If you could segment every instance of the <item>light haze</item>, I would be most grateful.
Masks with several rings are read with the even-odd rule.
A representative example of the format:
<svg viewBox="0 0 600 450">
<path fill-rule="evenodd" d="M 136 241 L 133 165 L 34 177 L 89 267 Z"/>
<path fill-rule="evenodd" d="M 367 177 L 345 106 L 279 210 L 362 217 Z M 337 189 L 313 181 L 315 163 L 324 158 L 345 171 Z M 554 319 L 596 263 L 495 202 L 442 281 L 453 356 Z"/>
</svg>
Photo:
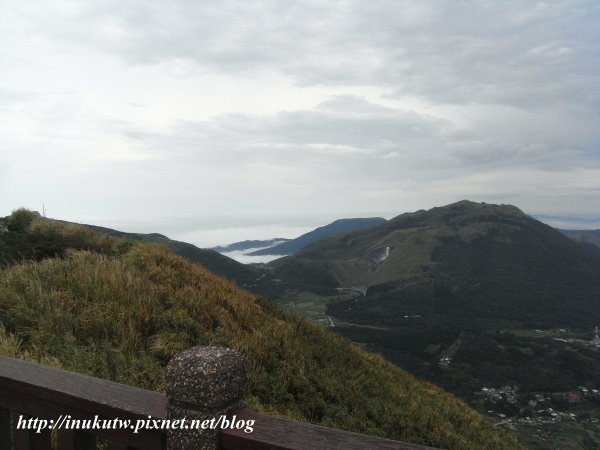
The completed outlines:
<svg viewBox="0 0 600 450">
<path fill-rule="evenodd" d="M 516 205 L 528 213 L 587 228 L 597 226 L 600 206 L 600 3 L 593 1 L 359 1 L 184 1 L 155 2 L 128 0 L 95 2 L 69 1 L 24 2 L 5 0 L 0 18 L 0 216 L 22 206 L 39 210 L 45 205 L 49 216 L 136 232 L 159 232 L 206 247 L 246 239 L 293 237 L 342 217 L 390 217 L 463 199 Z"/>
</svg>

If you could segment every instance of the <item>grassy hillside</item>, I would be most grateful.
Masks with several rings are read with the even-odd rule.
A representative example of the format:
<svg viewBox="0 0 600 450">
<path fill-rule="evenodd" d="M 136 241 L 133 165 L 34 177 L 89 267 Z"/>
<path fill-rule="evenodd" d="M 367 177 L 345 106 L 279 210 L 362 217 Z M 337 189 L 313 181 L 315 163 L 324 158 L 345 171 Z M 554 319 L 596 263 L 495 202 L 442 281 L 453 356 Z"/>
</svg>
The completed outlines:
<svg viewBox="0 0 600 450">
<path fill-rule="evenodd" d="M 451 449 L 486 448 L 516 448 L 512 437 L 492 427 L 459 400 L 430 384 L 421 382 L 377 356 L 365 353 L 316 325 L 284 312 L 269 302 L 255 297 L 196 265 L 191 264 L 163 247 L 99 234 L 84 228 L 34 217 L 24 211 L 18 211 L 5 221 L 9 230 L 0 233 L 0 352 L 86 374 L 159 391 L 163 390 L 163 369 L 173 355 L 193 345 L 221 345 L 237 349 L 249 359 L 248 407 L 256 411 L 293 418 L 352 431 Z"/>
<path fill-rule="evenodd" d="M 108 228 L 84 224 L 85 227 L 103 234 L 150 243 L 160 244 L 166 247 L 178 255 L 183 257 L 189 261 L 203 266 L 209 269 L 212 273 L 225 278 L 234 282 L 239 286 L 243 286 L 251 283 L 263 274 L 257 269 L 240 263 L 232 259 L 222 255 L 214 250 L 199 248 L 192 244 L 171 239 L 159 233 L 128 233 Z"/>
</svg>

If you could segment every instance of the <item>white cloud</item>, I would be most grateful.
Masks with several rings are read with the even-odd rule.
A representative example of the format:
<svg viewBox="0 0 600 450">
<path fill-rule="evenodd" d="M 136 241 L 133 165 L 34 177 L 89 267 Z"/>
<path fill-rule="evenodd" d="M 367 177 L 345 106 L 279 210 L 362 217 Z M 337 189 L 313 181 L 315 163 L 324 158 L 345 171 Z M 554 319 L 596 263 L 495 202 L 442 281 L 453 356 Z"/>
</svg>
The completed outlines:
<svg viewBox="0 0 600 450">
<path fill-rule="evenodd" d="M 260 250 L 260 247 L 255 249 L 250 249 L 246 251 L 242 251 L 226 252 L 222 254 L 226 256 L 244 264 L 259 263 L 266 263 L 272 261 L 281 257 L 281 255 L 248 255 L 253 251 Z"/>
<path fill-rule="evenodd" d="M 260 224 L 241 226 L 231 226 L 223 228 L 197 229 L 176 233 L 169 237 L 174 239 L 192 243 L 200 247 L 207 248 L 213 247 L 221 245 L 223 246 L 246 240 L 265 240 L 277 238 L 285 238 L 292 239 L 297 237 L 314 229 L 314 227 L 300 226 L 295 226 L 291 224 L 276 223 L 276 224 L 264 224 Z M 257 259 L 252 262 L 268 262 Z M 253 250 L 245 250 L 244 253 L 249 253 Z"/>
</svg>

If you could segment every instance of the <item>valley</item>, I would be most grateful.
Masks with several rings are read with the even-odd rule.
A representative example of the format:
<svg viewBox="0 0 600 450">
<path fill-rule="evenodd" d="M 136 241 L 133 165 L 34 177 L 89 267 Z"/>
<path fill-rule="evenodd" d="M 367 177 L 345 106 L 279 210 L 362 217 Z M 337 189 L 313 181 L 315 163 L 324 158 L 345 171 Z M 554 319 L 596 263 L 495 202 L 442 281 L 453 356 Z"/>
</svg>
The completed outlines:
<svg viewBox="0 0 600 450">
<path fill-rule="evenodd" d="M 432 382 L 457 395 L 496 426 L 506 429 L 530 449 L 582 449 L 600 447 L 600 350 L 594 342 L 593 329 L 520 329 L 506 327 L 507 323 L 497 323 L 506 326 L 488 330 L 490 321 L 474 322 L 467 332 L 456 329 L 435 327 L 421 328 L 420 323 L 427 323 L 427 317 L 406 317 L 405 326 L 392 328 L 381 326 L 351 323 L 325 314 L 326 304 L 336 302 L 328 297 L 321 305 L 318 301 L 284 306 L 316 321 L 351 340 L 353 344 L 382 355 L 390 361 L 420 378 Z M 317 307 L 326 319 L 319 318 L 315 311 Z"/>
<path fill-rule="evenodd" d="M 496 427 L 516 437 L 529 448 L 594 448 L 600 444 L 600 401 L 597 394 L 600 388 L 600 355 L 593 329 L 600 320 L 600 252 L 589 244 L 575 242 L 558 231 L 526 215 L 513 206 L 462 201 L 447 206 L 404 214 L 372 226 L 314 240 L 298 251 L 267 264 L 243 265 L 211 250 L 206 250 L 156 234 L 128 233 L 87 225 L 88 229 L 121 239 L 158 244 L 259 296 L 261 305 L 269 305 L 269 298 L 288 311 L 296 313 L 347 339 L 354 346 L 380 355 L 398 367 L 459 397 Z M 88 237 L 50 232 L 41 227 L 45 234 L 4 233 L 2 255 L 21 254 L 40 259 L 63 254 L 65 246 L 97 251 L 103 247 Z M 275 316 L 286 313 L 274 311 Z"/>
<path fill-rule="evenodd" d="M 600 340 L 595 330 L 600 320 L 600 1 L 314 1 L 58 1 L 32 2 L 6 0 L 0 18 L 0 356 L 6 356 L 160 393 L 166 390 L 166 369 L 175 356 L 195 347 L 224 347 L 240 354 L 247 363 L 243 411 L 270 416 L 261 447 L 287 446 L 268 440 L 275 427 L 296 448 L 348 447 L 319 428 L 308 435 L 280 418 L 348 432 L 445 450 L 600 449 Z M 19 408 L 34 395 L 26 391 L 22 401 L 8 393 L 0 401 L 0 449 L 48 438 L 12 431 L 17 413 L 66 415 Z M 246 430 L 226 430 L 164 430 L 149 444 L 172 448 L 194 433 L 221 447 L 246 447 Z M 52 446 L 92 446 L 90 434 L 52 430 Z M 179 381 L 168 411 L 187 411 L 197 399 Z M 214 411 L 240 405 L 236 401 L 208 401 Z M 2 363 L 14 382 L 24 370 Z M 138 445 L 126 438 L 98 449 Z"/>
<path fill-rule="evenodd" d="M 511 206 L 479 204 L 466 201 L 427 211 L 405 214 L 377 226 L 316 241 L 295 254 L 272 262 L 266 267 L 282 280 L 280 294 L 273 296 L 283 306 L 341 334 L 356 345 L 379 354 L 419 378 L 432 382 L 457 395 L 498 427 L 506 428 L 530 448 L 595 448 L 600 446 L 600 403 L 597 393 L 600 388 L 600 350 L 593 329 L 600 320 L 600 257 L 594 248 L 570 240 L 557 231 L 533 219 Z"/>
<path fill-rule="evenodd" d="M 358 348 L 326 328 L 283 310 L 272 302 L 242 289 L 195 263 L 174 254 L 168 247 L 185 252 L 187 258 L 197 257 L 206 260 L 203 264 L 227 271 L 246 283 L 264 287 L 269 279 L 273 291 L 285 282 L 273 273 L 233 262 L 215 252 L 198 249 L 192 245 L 170 240 L 163 235 L 92 231 L 87 227 L 46 219 L 33 212 L 22 209 L 0 220 L 0 354 L 23 359 L 150 390 L 164 392 L 164 368 L 175 355 L 193 346 L 221 346 L 236 349 L 248 360 L 248 390 L 245 397 L 246 408 L 252 411 L 370 435 L 447 449 L 514 449 L 517 443 L 510 434 L 494 427 L 456 397 L 429 383 L 419 380 L 381 357 Z M 236 274 L 236 267 L 245 270 Z"/>
</svg>

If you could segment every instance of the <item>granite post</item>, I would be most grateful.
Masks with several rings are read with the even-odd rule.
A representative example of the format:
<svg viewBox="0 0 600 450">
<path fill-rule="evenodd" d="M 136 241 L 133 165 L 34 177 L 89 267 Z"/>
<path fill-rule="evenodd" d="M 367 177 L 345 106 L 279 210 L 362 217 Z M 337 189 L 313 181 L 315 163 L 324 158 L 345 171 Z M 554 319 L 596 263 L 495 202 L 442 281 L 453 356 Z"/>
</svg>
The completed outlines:
<svg viewBox="0 0 600 450">
<path fill-rule="evenodd" d="M 197 424 L 215 418 L 215 423 L 221 415 L 230 416 L 233 410 L 243 408 L 243 401 L 246 379 L 246 369 L 245 358 L 236 351 L 222 347 L 199 347 L 191 348 L 174 357 L 169 363 L 166 370 L 167 417 L 170 421 L 186 418 L 186 424 L 190 425 L 192 420 L 198 420 Z M 169 429 L 167 436 L 167 450 L 213 450 L 218 448 L 218 439 L 219 429 L 199 429 Z"/>
</svg>

